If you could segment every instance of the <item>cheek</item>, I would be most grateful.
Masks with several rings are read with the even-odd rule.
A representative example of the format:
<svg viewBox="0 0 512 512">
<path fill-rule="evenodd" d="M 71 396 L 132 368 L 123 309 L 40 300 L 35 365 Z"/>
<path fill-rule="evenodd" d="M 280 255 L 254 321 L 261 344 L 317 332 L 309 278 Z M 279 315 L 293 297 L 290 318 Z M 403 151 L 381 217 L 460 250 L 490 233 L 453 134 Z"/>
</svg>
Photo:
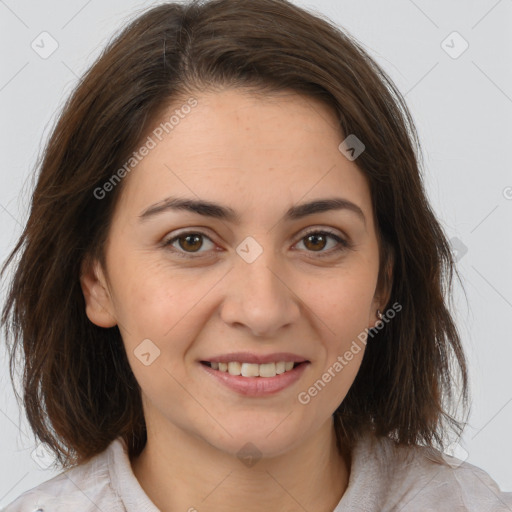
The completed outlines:
<svg viewBox="0 0 512 512">
<path fill-rule="evenodd" d="M 357 335 L 367 327 L 371 312 L 372 302 L 374 298 L 377 275 L 370 274 L 367 269 L 359 269 L 353 268 L 341 269 L 338 275 L 333 272 L 326 278 L 308 282 L 299 296 L 304 298 L 306 304 L 323 323 L 326 330 L 340 344 L 349 336 Z"/>
<path fill-rule="evenodd" d="M 131 258 L 125 257 L 119 260 L 114 270 L 115 276 L 114 290 L 116 290 L 115 303 L 116 311 L 122 321 L 126 321 L 126 327 L 143 335 L 145 330 L 152 332 L 158 332 L 158 327 L 162 331 L 171 329 L 173 322 L 177 321 L 176 317 L 182 316 L 190 303 L 197 302 L 197 297 L 200 292 L 197 280 L 180 276 L 179 272 L 172 272 L 154 259 L 133 253 Z"/>
<path fill-rule="evenodd" d="M 360 342 L 354 343 L 342 343 L 337 347 L 331 346 L 327 353 L 327 358 L 324 363 L 318 366 L 297 395 L 297 400 L 304 412 L 313 417 L 322 418 L 333 414 L 345 398 L 355 379 L 360 368 L 366 345 Z"/>
<path fill-rule="evenodd" d="M 176 271 L 170 273 L 168 269 L 163 269 L 156 266 L 147 265 L 139 272 L 126 272 L 127 277 L 119 289 L 124 296 L 117 298 L 123 307 L 117 309 L 118 317 L 127 350 L 133 353 L 144 340 L 149 339 L 160 350 L 159 361 L 172 371 L 181 373 L 180 366 L 192 340 L 196 339 L 208 318 L 213 312 L 213 306 L 208 309 L 208 294 L 219 280 L 219 276 L 201 275 Z"/>
<path fill-rule="evenodd" d="M 363 268 L 358 273 L 353 266 L 352 269 L 342 269 L 337 277 L 321 281 L 316 279 L 314 288 L 311 284 L 303 296 L 308 298 L 308 305 L 313 312 L 322 346 L 319 350 L 319 363 L 307 388 L 302 390 L 303 404 L 307 402 L 309 411 L 334 411 L 343 400 L 354 381 L 360 368 L 366 347 L 365 330 L 368 326 L 369 316 L 375 289 L 376 277 Z"/>
</svg>

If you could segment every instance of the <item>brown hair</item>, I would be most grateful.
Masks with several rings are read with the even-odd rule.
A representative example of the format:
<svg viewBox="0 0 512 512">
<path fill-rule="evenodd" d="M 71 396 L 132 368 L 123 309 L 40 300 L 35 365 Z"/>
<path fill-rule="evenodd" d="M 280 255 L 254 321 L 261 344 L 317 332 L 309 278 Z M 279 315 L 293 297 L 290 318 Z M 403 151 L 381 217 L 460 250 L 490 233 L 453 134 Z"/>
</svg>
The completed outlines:
<svg viewBox="0 0 512 512">
<path fill-rule="evenodd" d="M 343 135 L 354 134 L 367 146 L 355 161 L 368 179 L 380 245 L 379 283 L 390 285 L 390 302 L 401 304 L 401 312 L 369 341 L 358 375 L 333 417 L 339 446 L 351 447 L 363 429 L 371 428 L 377 436 L 388 436 L 399 444 L 443 447 L 446 426 L 462 433 L 463 427 L 446 409 L 454 403 L 453 354 L 460 370 L 463 405 L 467 408 L 468 384 L 466 361 L 456 327 L 444 300 L 451 290 L 454 262 L 447 239 L 426 198 L 420 174 L 421 149 L 414 123 L 401 95 L 385 72 L 373 61 L 358 42 L 331 23 L 284 0 L 198 0 L 187 5 L 168 3 L 144 11 L 111 41 L 68 99 L 37 165 L 39 174 L 26 227 L 2 269 L 2 274 L 20 253 L 2 315 L 10 357 L 10 374 L 14 385 L 15 353 L 23 348 L 23 402 L 29 422 L 37 437 L 51 449 L 63 467 L 83 463 L 102 451 L 119 435 L 125 439 L 131 457 L 140 454 L 147 440 L 140 388 L 130 368 L 118 327 L 103 329 L 89 322 L 79 280 L 81 264 L 88 255 L 104 261 L 104 245 L 115 205 L 122 190 L 122 182 L 100 201 L 93 194 L 127 161 L 144 134 L 172 100 L 216 87 L 239 87 L 261 93 L 292 91 L 323 101 L 336 112 Z M 392 276 L 386 271 L 392 263 Z"/>
</svg>

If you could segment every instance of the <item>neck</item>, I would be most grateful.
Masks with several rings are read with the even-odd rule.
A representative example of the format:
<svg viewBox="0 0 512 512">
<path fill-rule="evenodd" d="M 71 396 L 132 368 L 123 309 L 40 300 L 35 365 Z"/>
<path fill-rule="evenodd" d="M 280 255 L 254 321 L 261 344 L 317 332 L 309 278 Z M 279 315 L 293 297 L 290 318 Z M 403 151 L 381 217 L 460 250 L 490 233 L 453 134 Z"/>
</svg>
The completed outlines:
<svg viewBox="0 0 512 512">
<path fill-rule="evenodd" d="M 300 509 L 322 512 L 332 512 L 342 497 L 348 484 L 350 469 L 350 457 L 348 453 L 340 454 L 337 447 L 333 423 L 329 420 L 310 438 L 294 449 L 275 457 L 261 459 L 249 467 L 241 463 L 238 458 L 220 451 L 208 444 L 178 429 L 163 434 L 161 430 L 152 434 L 148 428 L 148 441 L 142 453 L 131 461 L 133 472 L 147 495 L 162 512 L 173 512 L 177 510 L 202 512 L 221 510 L 228 512 L 244 510 L 248 512 L 260 512 L 271 510 L 290 512 Z"/>
</svg>

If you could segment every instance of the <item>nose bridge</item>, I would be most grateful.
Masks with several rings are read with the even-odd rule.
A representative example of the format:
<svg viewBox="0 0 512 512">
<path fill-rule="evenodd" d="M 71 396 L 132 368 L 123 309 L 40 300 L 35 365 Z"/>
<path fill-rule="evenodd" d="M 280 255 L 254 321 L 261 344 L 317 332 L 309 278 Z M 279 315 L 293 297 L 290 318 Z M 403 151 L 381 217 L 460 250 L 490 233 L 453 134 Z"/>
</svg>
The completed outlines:
<svg viewBox="0 0 512 512">
<path fill-rule="evenodd" d="M 222 311 L 222 319 L 229 324 L 240 324 L 244 325 L 257 335 L 271 335 L 282 327 L 295 321 L 299 315 L 299 309 L 294 295 L 286 283 L 286 277 L 284 267 L 279 257 L 279 252 L 272 247 L 271 236 L 260 236 L 257 241 L 256 236 L 248 236 L 236 248 L 237 259 L 234 264 L 229 289 L 225 296 Z"/>
</svg>

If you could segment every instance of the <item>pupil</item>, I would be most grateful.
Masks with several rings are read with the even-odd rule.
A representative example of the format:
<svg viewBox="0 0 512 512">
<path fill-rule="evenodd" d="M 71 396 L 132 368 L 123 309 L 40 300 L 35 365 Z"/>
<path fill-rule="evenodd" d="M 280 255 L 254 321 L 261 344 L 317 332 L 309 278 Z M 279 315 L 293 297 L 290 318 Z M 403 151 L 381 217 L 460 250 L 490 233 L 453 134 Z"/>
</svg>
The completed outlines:
<svg viewBox="0 0 512 512">
<path fill-rule="evenodd" d="M 183 247 L 183 245 L 181 242 L 182 240 L 186 240 L 195 239 L 196 245 L 196 247 L 190 247 L 190 243 L 189 245 L 189 249 L 198 250 L 201 246 L 201 235 L 197 234 L 193 234 L 195 235 L 188 235 L 180 238 L 180 246 L 184 249 L 187 249 L 187 247 Z M 185 243 L 188 244 L 188 242 Z"/>
<path fill-rule="evenodd" d="M 322 247 L 319 247 L 317 246 L 318 249 L 322 249 L 325 245 L 325 242 L 324 235 L 320 235 L 314 234 L 306 237 L 307 241 L 312 240 L 310 239 L 316 240 L 320 239 L 324 239 L 324 243 Z M 315 244 L 316 243 L 312 244 L 315 245 Z M 306 244 L 307 246 L 307 243 Z"/>
</svg>

